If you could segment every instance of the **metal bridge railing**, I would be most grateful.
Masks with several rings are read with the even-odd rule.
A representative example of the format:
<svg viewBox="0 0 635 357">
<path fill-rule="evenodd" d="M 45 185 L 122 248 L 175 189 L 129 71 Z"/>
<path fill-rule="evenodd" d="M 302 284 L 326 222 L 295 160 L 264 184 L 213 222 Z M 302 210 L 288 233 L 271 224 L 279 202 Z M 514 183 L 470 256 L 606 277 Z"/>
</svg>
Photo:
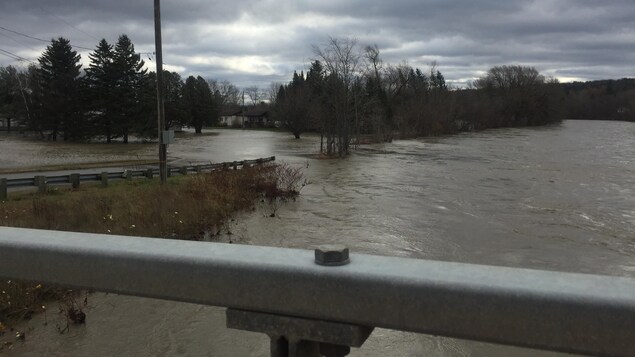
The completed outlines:
<svg viewBox="0 0 635 357">
<path fill-rule="evenodd" d="M 271 350 L 273 356 L 344 356 L 350 346 L 360 346 L 375 327 L 565 352 L 599 355 L 635 356 L 635 279 L 615 277 L 355 254 L 348 259 L 347 251 L 337 247 L 320 248 L 315 251 L 229 244 L 63 232 L 0 227 L 0 277 L 20 279 L 62 286 L 226 307 L 229 327 L 266 333 L 271 337 Z"/>
<path fill-rule="evenodd" d="M 45 176 L 35 176 L 31 178 L 20 178 L 12 179 L 0 178 L 0 200 L 7 199 L 8 189 L 20 187 L 37 187 L 39 191 L 45 191 L 48 185 L 55 184 L 70 184 L 78 188 L 81 182 L 101 181 L 103 185 L 107 185 L 108 181 L 114 179 L 131 179 L 141 177 L 152 178 L 160 173 L 158 168 L 149 168 L 140 170 L 126 170 L 113 172 L 91 173 L 83 174 L 73 173 L 65 175 Z M 276 156 L 271 157 L 238 161 L 174 167 L 168 167 L 168 175 L 179 174 L 195 173 L 226 168 L 234 168 L 274 161 Z"/>
</svg>

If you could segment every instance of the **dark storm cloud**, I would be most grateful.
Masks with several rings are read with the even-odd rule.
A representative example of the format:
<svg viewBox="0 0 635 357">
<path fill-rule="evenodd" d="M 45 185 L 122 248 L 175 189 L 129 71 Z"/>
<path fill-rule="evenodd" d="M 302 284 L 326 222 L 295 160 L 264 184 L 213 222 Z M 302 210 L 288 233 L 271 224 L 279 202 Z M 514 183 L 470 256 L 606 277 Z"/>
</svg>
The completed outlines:
<svg viewBox="0 0 635 357">
<path fill-rule="evenodd" d="M 286 82 L 294 70 L 306 70 L 312 58 L 311 45 L 324 43 L 330 37 L 356 37 L 360 45 L 378 44 L 385 62 L 396 64 L 405 61 L 411 65 L 425 69 L 435 60 L 448 80 L 460 85 L 482 74 L 491 66 L 503 64 L 525 64 L 534 66 L 546 74 L 567 80 L 635 77 L 635 5 L 633 1 L 552 0 L 519 1 L 381 0 L 246 0 L 224 1 L 195 0 L 171 1 L 163 0 L 162 4 L 164 49 L 167 68 L 186 76 L 191 74 L 230 80 L 241 86 L 257 84 L 265 88 L 270 81 Z M 132 38 L 138 52 L 153 52 L 153 1 L 130 0 L 122 1 L 3 0 L 0 10 L 0 26 L 45 39 L 62 35 L 70 39 L 73 45 L 93 48 L 101 37 L 115 43 L 118 34 L 125 33 Z M 36 59 L 47 44 L 0 30 L 0 48 L 30 59 Z M 17 64 L 7 57 L 1 57 L 0 64 Z M 154 63 L 153 55 L 143 55 L 150 66 Z M 79 49 L 86 61 L 88 51 Z"/>
</svg>

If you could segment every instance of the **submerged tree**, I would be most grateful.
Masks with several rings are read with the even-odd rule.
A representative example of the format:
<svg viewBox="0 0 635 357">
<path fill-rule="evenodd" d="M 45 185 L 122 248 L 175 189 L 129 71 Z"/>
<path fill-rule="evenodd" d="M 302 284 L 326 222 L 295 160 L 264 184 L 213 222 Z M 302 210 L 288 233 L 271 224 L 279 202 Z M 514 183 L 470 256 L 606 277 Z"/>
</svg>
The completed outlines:
<svg viewBox="0 0 635 357">
<path fill-rule="evenodd" d="M 492 67 L 485 76 L 480 78 L 474 83 L 475 87 L 488 93 L 490 97 L 498 99 L 501 115 L 496 117 L 497 121 L 487 126 L 507 126 L 540 125 L 560 119 L 561 111 L 559 90 L 554 85 L 558 81 L 548 80 L 533 67 L 513 65 Z"/>
<path fill-rule="evenodd" d="M 310 90 L 308 84 L 305 80 L 303 74 L 299 75 L 295 71 L 292 80 L 287 86 L 280 85 L 273 108 L 274 117 L 282 123 L 284 127 L 290 131 L 296 139 L 299 139 L 301 134 L 307 129 L 309 120 Z"/>
<path fill-rule="evenodd" d="M 324 92 L 329 94 L 324 97 L 323 104 L 326 113 L 322 118 L 323 138 L 327 141 L 322 145 L 324 154 L 331 155 L 346 156 L 349 152 L 350 144 L 357 125 L 359 125 L 359 103 L 360 65 L 362 57 L 354 39 L 340 39 L 330 38 L 327 44 L 323 47 L 313 46 L 313 51 L 317 58 L 324 67 Z"/>
<path fill-rule="evenodd" d="M 217 106 L 215 106 L 213 96 L 208 84 L 203 78 L 199 76 L 196 78 L 189 76 L 186 80 L 183 89 L 183 99 L 187 114 L 187 123 L 195 128 L 195 132 L 198 134 L 202 133 L 202 129 L 204 125 L 212 124 L 217 115 Z"/>
</svg>

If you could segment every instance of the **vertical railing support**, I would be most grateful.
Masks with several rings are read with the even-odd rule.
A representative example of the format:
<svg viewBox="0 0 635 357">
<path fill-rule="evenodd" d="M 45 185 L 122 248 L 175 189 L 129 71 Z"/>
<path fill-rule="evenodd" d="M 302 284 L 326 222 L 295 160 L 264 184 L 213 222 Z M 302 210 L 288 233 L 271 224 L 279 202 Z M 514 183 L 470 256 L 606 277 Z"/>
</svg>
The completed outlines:
<svg viewBox="0 0 635 357">
<path fill-rule="evenodd" d="M 152 168 L 147 168 L 149 169 L 146 169 L 145 173 L 145 177 L 149 179 L 152 179 L 153 177 L 154 172 Z"/>
<path fill-rule="evenodd" d="M 125 179 L 129 181 L 132 180 L 132 170 L 124 170 L 124 174 L 123 175 Z"/>
<path fill-rule="evenodd" d="M 46 193 L 47 191 L 47 181 L 46 176 L 35 176 L 34 179 L 34 183 L 38 188 L 37 192 L 40 193 Z"/>
<path fill-rule="evenodd" d="M 201 165 L 196 165 L 195 168 L 195 170 L 197 174 L 201 174 L 202 173 L 202 169 Z"/>
<path fill-rule="evenodd" d="M 226 311 L 226 323 L 228 328 L 264 333 L 270 337 L 270 351 L 272 357 L 342 357 L 350 354 L 350 347 L 361 347 L 373 330 L 373 327 L 362 326 L 351 324 L 329 321 L 318 320 L 241 310 L 229 308 Z"/>
<path fill-rule="evenodd" d="M 108 172 L 101 172 L 100 176 L 101 182 L 102 187 L 107 187 L 108 185 Z"/>
<path fill-rule="evenodd" d="M 69 175 L 69 181 L 73 189 L 78 189 L 80 185 L 80 174 L 76 173 Z"/>
<path fill-rule="evenodd" d="M 5 178 L 0 178 L 0 201 L 4 201 L 7 200 L 8 196 L 8 190 L 7 179 Z"/>
<path fill-rule="evenodd" d="M 311 319 L 292 316 L 287 316 L 228 308 L 226 312 L 226 324 L 228 328 L 265 333 L 270 337 L 270 353 L 272 357 L 340 357 L 347 356 L 350 352 L 350 347 L 361 347 L 373 331 L 373 327 L 363 326 L 346 323 Z M 341 245 L 323 245 L 314 250 L 315 264 L 325 266 L 334 267 L 346 265 L 350 262 L 348 248 Z"/>
<path fill-rule="evenodd" d="M 238 163 L 235 161 L 233 163 L 233 169 L 236 170 L 237 170 Z"/>
<path fill-rule="evenodd" d="M 182 166 L 179 171 L 181 175 L 187 175 L 187 166 Z"/>
</svg>

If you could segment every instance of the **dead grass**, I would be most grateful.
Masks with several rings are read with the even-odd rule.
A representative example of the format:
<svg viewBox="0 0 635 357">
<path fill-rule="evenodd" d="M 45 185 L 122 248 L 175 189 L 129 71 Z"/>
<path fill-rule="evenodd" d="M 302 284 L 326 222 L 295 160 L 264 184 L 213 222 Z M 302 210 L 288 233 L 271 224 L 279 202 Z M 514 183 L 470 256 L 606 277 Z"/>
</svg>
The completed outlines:
<svg viewBox="0 0 635 357">
<path fill-rule="evenodd" d="M 303 183 L 301 171 L 286 165 L 273 165 L 269 164 L 238 170 L 225 170 L 204 174 L 170 178 L 167 185 L 161 187 L 156 180 L 139 180 L 118 183 L 107 188 L 95 187 L 85 187 L 78 190 L 53 193 L 41 195 L 33 194 L 16 196 L 8 201 L 0 203 L 0 225 L 5 226 L 68 231 L 195 240 L 212 235 L 238 211 L 250 208 L 263 196 L 272 201 L 280 197 L 285 199 L 297 195 Z M 0 281 L 0 335 L 5 324 L 18 318 L 27 318 L 34 312 L 42 309 L 42 301 L 48 298 L 63 298 L 68 303 L 68 290 L 52 289 L 36 284 L 11 281 Z M 66 315 L 80 307 L 71 304 L 72 309 L 66 309 Z"/>
</svg>

